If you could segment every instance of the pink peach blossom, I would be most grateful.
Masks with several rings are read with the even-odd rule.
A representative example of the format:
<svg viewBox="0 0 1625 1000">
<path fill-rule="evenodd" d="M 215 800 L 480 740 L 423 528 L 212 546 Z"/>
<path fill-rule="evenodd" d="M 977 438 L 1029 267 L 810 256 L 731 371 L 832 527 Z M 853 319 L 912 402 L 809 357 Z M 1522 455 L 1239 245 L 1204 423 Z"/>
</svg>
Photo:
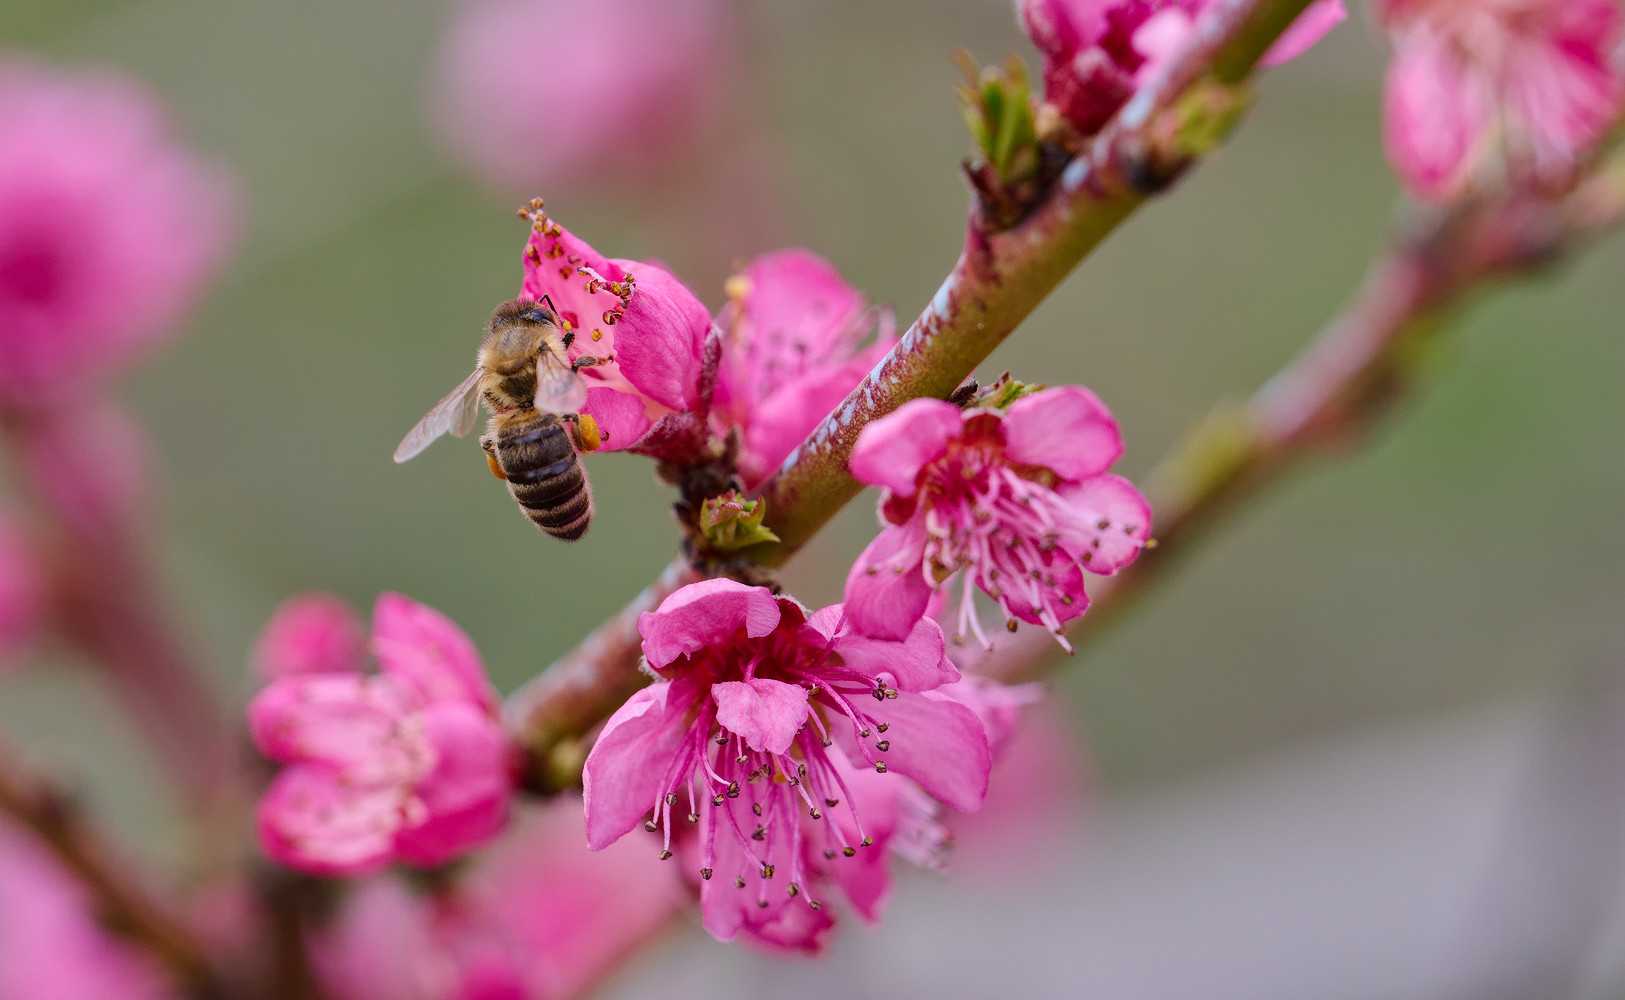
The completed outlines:
<svg viewBox="0 0 1625 1000">
<path fill-rule="evenodd" d="M 55 859 L 19 829 L 0 825 L 0 998 L 11 1000 L 155 1000 L 177 995 L 168 989 L 159 971 L 147 957 L 109 934 L 102 926 L 87 893 Z"/>
<path fill-rule="evenodd" d="M 1376 5 L 1395 49 L 1385 85 L 1384 132 L 1389 158 L 1409 189 L 1419 197 L 1446 201 L 1483 178 L 1559 185 L 1571 178 L 1576 165 L 1618 119 L 1625 104 L 1625 68 L 1619 56 L 1625 21 L 1616 0 L 1383 0 Z"/>
<path fill-rule="evenodd" d="M 637 693 L 611 717 L 586 761 L 584 784 L 589 847 L 601 849 L 638 827 L 662 832 L 662 857 L 673 855 L 674 815 L 685 815 L 696 831 L 686 847 L 700 873 L 704 925 L 721 940 L 743 934 L 770 946 L 814 950 L 832 921 L 823 901 L 837 888 L 866 920 L 877 917 L 889 883 L 880 850 L 898 826 L 895 796 L 885 786 L 909 778 L 936 800 L 967 810 L 980 806 L 990 762 L 987 739 L 974 712 L 935 691 L 960 676 L 945 657 L 942 633 L 933 621 L 921 620 L 901 640 L 875 640 L 851 631 L 840 604 L 813 613 L 765 589 L 718 578 L 684 587 L 638 621 L 648 665 L 660 680 Z"/>
<path fill-rule="evenodd" d="M 47 609 L 46 585 L 36 555 L 23 530 L 6 515 L 0 513 L 0 666 L 4 664 L 38 632 Z"/>
<path fill-rule="evenodd" d="M 1085 135 L 1095 134 L 1129 97 L 1190 43 L 1198 19 L 1217 0 L 1017 0 L 1017 11 L 1025 31 L 1044 57 L 1043 75 L 1047 101 Z M 1342 0 L 1315 0 L 1261 59 L 1261 66 L 1276 66 L 1299 56 L 1348 16 Z"/>
<path fill-rule="evenodd" d="M 157 100 L 135 81 L 107 74 L 62 74 L 31 63 L 0 57 L 0 407 L 31 407 L 69 396 L 76 402 L 96 393 L 94 383 L 118 372 L 170 335 L 220 261 L 227 244 L 231 198 L 223 174 L 174 140 Z"/>
<path fill-rule="evenodd" d="M 492 838 L 504 824 L 510 783 L 506 742 L 496 715 L 496 700 L 475 647 L 456 625 L 436 611 L 397 594 L 383 594 L 375 607 L 371 645 L 380 673 L 295 673 L 278 676 L 251 701 L 248 713 L 251 734 L 263 755 L 285 765 L 259 804 L 258 825 L 262 847 L 277 862 L 313 874 L 352 875 L 398 860 L 422 867 L 435 867 Z"/>
<path fill-rule="evenodd" d="M 897 339 L 890 312 L 869 310 L 862 294 L 846 282 L 831 263 L 803 249 L 786 249 L 759 256 L 729 282 L 729 300 L 717 314 L 715 325 L 725 333 L 725 351 L 716 391 L 714 418 L 721 428 L 738 427 L 741 434 L 739 469 L 746 488 L 753 488 L 768 476 L 890 349 Z M 878 321 L 879 331 L 872 344 L 861 344 Z"/>
<path fill-rule="evenodd" d="M 893 639 L 907 635 L 927 609 L 931 596 L 964 571 L 954 638 L 961 643 L 967 630 L 990 649 L 973 604 L 978 587 L 1001 607 L 1012 631 L 1018 619 L 1047 626 L 1066 647 L 1061 627 L 1088 607 L 1082 571 L 1110 575 L 1133 560 L 1149 536 L 1151 508 L 1127 479 L 1106 472 L 1123 451 L 1117 425 L 1106 408 L 1087 388 L 1068 386 L 1031 393 L 1012 402 L 1006 411 L 984 406 L 964 410 L 941 400 L 917 399 L 862 429 L 848 464 L 859 481 L 884 488 L 880 508 L 883 530 L 854 563 L 846 584 L 845 605 L 854 627 L 865 634 Z"/>
<path fill-rule="evenodd" d="M 256 645 L 253 660 L 266 679 L 303 674 L 332 673 L 352 673 L 363 669 L 367 643 L 363 624 L 349 604 L 337 596 L 319 592 L 309 592 L 291 597 L 278 607 L 263 630 Z"/>
<path fill-rule="evenodd" d="M 628 840 L 599 853 L 586 849 L 581 800 L 562 798 L 520 816 L 509 833 L 482 854 L 457 885 L 431 894 L 414 894 L 394 879 L 379 877 L 359 885 L 334 923 L 311 941 L 317 971 L 336 1000 L 558 1000 L 581 995 L 675 916 L 686 895 L 674 871 Z"/>
<path fill-rule="evenodd" d="M 606 258 L 543 214 L 537 204 L 529 214 L 534 226 L 524 257 L 525 273 L 521 295 L 538 301 L 546 296 L 575 340 L 568 353 L 573 360 L 583 355 L 612 358 L 609 363 L 580 370 L 588 386 L 588 401 L 581 411 L 593 415 L 605 437 L 600 450 L 621 450 L 634 446 L 661 416 L 693 409 L 700 403 L 703 346 L 711 328 L 709 312 L 682 282 L 657 265 Z"/>
<path fill-rule="evenodd" d="M 577 181 L 635 178 L 657 173 L 682 146 L 696 144 L 717 111 L 730 54 L 730 10 L 719 0 L 595 0 L 591 5 L 563 0 L 465 0 L 457 5 L 438 57 L 431 100 L 432 122 L 445 153 L 494 187 L 521 191 Z"/>
</svg>

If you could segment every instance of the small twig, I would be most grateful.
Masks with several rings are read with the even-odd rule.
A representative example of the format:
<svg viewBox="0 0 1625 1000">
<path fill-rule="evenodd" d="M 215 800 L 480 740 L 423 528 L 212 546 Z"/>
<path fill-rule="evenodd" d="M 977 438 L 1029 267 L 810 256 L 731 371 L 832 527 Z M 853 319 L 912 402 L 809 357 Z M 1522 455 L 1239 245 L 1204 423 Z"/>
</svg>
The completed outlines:
<svg viewBox="0 0 1625 1000">
<path fill-rule="evenodd" d="M 1589 239 L 1625 221 L 1625 155 L 1610 161 L 1569 195 L 1556 201 L 1529 195 L 1512 195 L 1424 215 L 1403 232 L 1371 270 L 1349 307 L 1246 403 L 1223 406 L 1198 424 L 1149 477 L 1157 544 L 1116 577 L 1101 582 L 1090 610 L 1068 630 L 1068 638 L 1078 647 L 1129 609 L 1190 552 L 1199 536 L 1235 503 L 1283 477 L 1303 459 L 1359 439 L 1376 428 L 1414 386 L 1419 354 L 1446 329 L 1454 312 L 1467 298 L 1498 280 L 1537 271 Z M 1027 630 L 1000 643 L 997 655 L 982 660 L 978 668 L 1006 680 L 1028 679 L 1057 663 L 1057 648 L 1047 631 Z"/>
<path fill-rule="evenodd" d="M 90 829 L 67 796 L 21 765 L 5 747 L 0 747 L 0 811 L 34 834 L 89 892 L 106 926 L 154 956 L 190 995 L 209 998 L 226 996 L 201 944 L 189 927 L 149 894 L 145 887 L 127 875 L 128 865 Z"/>
</svg>

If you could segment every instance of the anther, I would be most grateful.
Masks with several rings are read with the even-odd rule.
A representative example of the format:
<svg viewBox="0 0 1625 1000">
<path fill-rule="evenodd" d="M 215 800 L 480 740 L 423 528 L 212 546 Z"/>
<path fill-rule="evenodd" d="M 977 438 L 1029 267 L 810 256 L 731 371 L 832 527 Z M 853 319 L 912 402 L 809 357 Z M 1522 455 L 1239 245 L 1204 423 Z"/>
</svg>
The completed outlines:
<svg viewBox="0 0 1625 1000">
<path fill-rule="evenodd" d="M 887 769 L 887 764 L 883 761 L 879 761 L 875 763 L 875 769 L 877 773 L 886 773 Z"/>
<path fill-rule="evenodd" d="M 764 909 L 768 908 L 770 904 L 766 899 L 759 899 L 758 904 L 759 908 Z"/>
<path fill-rule="evenodd" d="M 714 806 L 720 806 L 723 804 L 724 798 L 723 794 L 717 793 L 711 800 L 711 804 Z"/>
<path fill-rule="evenodd" d="M 653 833 L 659 828 L 655 821 L 651 819 L 652 820 L 646 820 L 644 824 L 644 829 L 648 832 Z"/>
<path fill-rule="evenodd" d="M 808 904 L 811 909 L 816 910 L 820 910 L 822 907 L 820 902 L 812 900 L 809 900 Z"/>
<path fill-rule="evenodd" d="M 890 748 L 889 740 L 881 740 L 876 745 L 876 749 L 882 752 L 887 752 Z"/>
<path fill-rule="evenodd" d="M 691 813 L 686 816 L 687 822 L 692 824 L 698 822 L 700 817 L 697 813 Z"/>
<path fill-rule="evenodd" d="M 1006 627 L 1008 632 L 1015 633 L 1018 628 L 1018 623 L 1016 619 L 1011 618 L 1006 621 Z"/>
<path fill-rule="evenodd" d="M 673 806 L 676 804 L 678 796 L 675 792 L 669 792 L 665 797 L 665 801 L 668 806 Z"/>
<path fill-rule="evenodd" d="M 760 802 L 752 803 L 752 811 L 757 816 L 762 816 L 762 806 Z"/>
<path fill-rule="evenodd" d="M 787 890 L 790 897 L 793 898 L 799 895 L 800 889 L 796 883 L 790 883 Z"/>
<path fill-rule="evenodd" d="M 1100 530 L 1105 530 L 1109 528 L 1111 523 L 1108 519 L 1102 518 L 1097 524 L 1097 528 Z"/>
<path fill-rule="evenodd" d="M 885 696 L 885 689 L 883 685 L 876 688 L 873 692 L 873 697 L 878 701 L 884 700 Z"/>
<path fill-rule="evenodd" d="M 881 733 L 885 733 L 889 728 L 889 723 L 878 723 L 875 728 Z"/>
<path fill-rule="evenodd" d="M 737 798 L 740 793 L 740 784 L 736 781 L 732 781 L 729 786 L 726 793 L 727 797 L 732 798 Z"/>
<path fill-rule="evenodd" d="M 735 757 L 735 763 L 741 764 L 745 763 L 748 759 L 746 755 L 742 754 Z"/>
<path fill-rule="evenodd" d="M 659 859 L 663 861 L 668 860 L 674 855 L 669 849 L 666 850 L 662 850 L 659 855 Z"/>
<path fill-rule="evenodd" d="M 849 846 L 842 849 L 842 853 L 847 857 L 852 857 L 856 855 L 856 849 Z"/>
<path fill-rule="evenodd" d="M 736 887 L 742 889 L 746 887 L 746 879 L 742 876 L 736 876 L 735 883 Z"/>
<path fill-rule="evenodd" d="M 728 743 L 728 738 L 726 734 L 718 735 L 715 740 L 716 744 L 720 746 L 724 746 Z"/>
<path fill-rule="evenodd" d="M 763 841 L 765 838 L 765 829 L 762 825 L 757 825 L 752 835 L 752 839 L 758 841 Z"/>
<path fill-rule="evenodd" d="M 827 748 L 833 745 L 833 740 L 827 737 L 820 737 L 820 742 L 822 746 Z"/>
<path fill-rule="evenodd" d="M 770 879 L 773 877 L 775 870 L 775 866 L 764 862 L 761 868 L 761 874 L 764 879 Z"/>
<path fill-rule="evenodd" d="M 810 817 L 815 820 L 819 820 L 822 818 L 822 814 L 816 807 L 810 808 Z"/>
<path fill-rule="evenodd" d="M 701 868 L 700 873 L 703 880 L 710 880 L 714 872 L 712 868 Z"/>
<path fill-rule="evenodd" d="M 837 852 L 832 849 L 827 849 L 822 852 L 826 859 L 833 859 L 837 856 Z"/>
<path fill-rule="evenodd" d="M 859 845 L 863 847 L 868 847 L 873 845 L 873 841 L 872 837 L 865 836 Z"/>
<path fill-rule="evenodd" d="M 824 799 L 826 807 L 833 808 L 837 806 L 839 802 L 839 798 L 828 798 Z"/>
<path fill-rule="evenodd" d="M 869 728 L 865 728 L 860 731 L 860 738 L 866 739 L 871 736 L 871 731 Z M 881 697 L 883 700 L 883 695 Z"/>
</svg>

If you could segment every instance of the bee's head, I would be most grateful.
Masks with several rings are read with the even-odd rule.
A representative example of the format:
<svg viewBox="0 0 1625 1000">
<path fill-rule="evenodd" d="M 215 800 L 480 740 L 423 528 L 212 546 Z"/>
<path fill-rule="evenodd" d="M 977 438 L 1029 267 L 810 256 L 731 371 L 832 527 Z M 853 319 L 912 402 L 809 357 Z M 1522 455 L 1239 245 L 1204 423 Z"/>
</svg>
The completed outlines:
<svg viewBox="0 0 1625 1000">
<path fill-rule="evenodd" d="M 516 370 L 533 361 L 546 335 L 556 330 L 557 317 L 548 305 L 528 298 L 523 298 L 502 304 L 494 312 L 488 325 L 488 332 L 482 352 L 482 364 L 495 371 Z"/>
</svg>

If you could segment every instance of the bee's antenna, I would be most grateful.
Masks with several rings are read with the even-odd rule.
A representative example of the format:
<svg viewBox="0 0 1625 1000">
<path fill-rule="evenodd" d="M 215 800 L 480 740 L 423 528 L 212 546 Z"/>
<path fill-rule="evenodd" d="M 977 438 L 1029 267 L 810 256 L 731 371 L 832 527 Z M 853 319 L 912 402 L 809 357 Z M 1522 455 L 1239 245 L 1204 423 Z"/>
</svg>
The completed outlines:
<svg viewBox="0 0 1625 1000">
<path fill-rule="evenodd" d="M 540 301 L 546 304 L 548 308 L 553 314 L 557 318 L 559 314 L 557 309 L 548 294 L 542 294 Z"/>
</svg>

